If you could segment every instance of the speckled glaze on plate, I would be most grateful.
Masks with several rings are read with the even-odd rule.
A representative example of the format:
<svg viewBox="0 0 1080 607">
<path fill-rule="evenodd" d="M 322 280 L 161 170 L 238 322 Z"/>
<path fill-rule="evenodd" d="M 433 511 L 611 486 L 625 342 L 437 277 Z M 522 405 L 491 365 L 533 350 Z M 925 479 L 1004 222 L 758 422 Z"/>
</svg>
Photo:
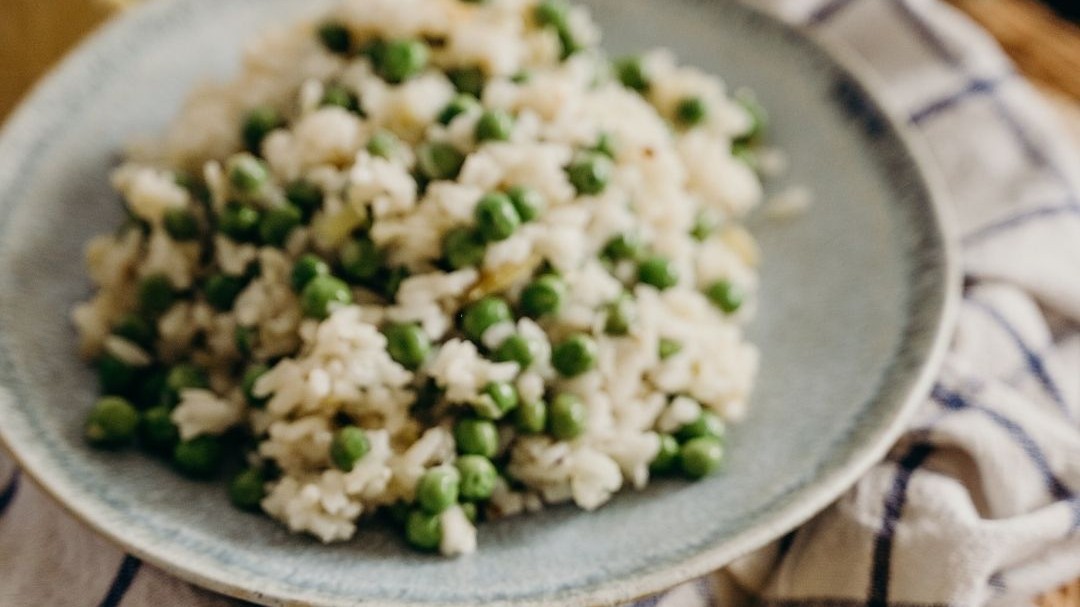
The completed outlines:
<svg viewBox="0 0 1080 607">
<path fill-rule="evenodd" d="M 28 472 L 75 515 L 139 557 L 198 584 L 253 601 L 271 604 L 434 606 L 477 604 L 578 606 L 608 604 L 649 594 L 707 572 L 788 531 L 836 498 L 895 441 L 913 405 L 924 397 L 949 338 L 958 290 L 957 271 L 933 179 L 923 165 L 924 151 L 870 94 L 866 75 L 850 61 L 732 0 L 589 0 L 614 53 L 664 44 L 684 59 L 756 90 L 772 114 L 772 136 L 791 156 L 790 182 L 809 186 L 817 201 L 808 215 L 785 223 L 753 222 L 764 251 L 762 306 L 751 335 L 763 350 L 763 371 L 748 420 L 732 430 L 725 472 L 700 483 L 660 482 L 639 493 L 625 493 L 594 514 L 563 508 L 483 526 L 479 554 L 455 560 L 417 555 L 385 529 L 367 529 L 352 542 L 330 546 L 284 532 L 276 523 L 232 510 L 221 486 L 186 482 L 138 453 L 112 454 L 89 450 L 81 439 L 81 423 L 96 390 L 94 376 L 78 359 L 67 310 L 89 290 L 80 255 L 89 237 L 117 226 L 120 212 L 106 179 L 120 149 L 131 137 L 161 130 L 194 83 L 233 72 L 243 40 L 266 27 L 318 9 L 327 0 L 159 0 L 122 17 L 86 43 L 40 86 L 5 127 L 0 142 L 0 435 Z"/>
</svg>

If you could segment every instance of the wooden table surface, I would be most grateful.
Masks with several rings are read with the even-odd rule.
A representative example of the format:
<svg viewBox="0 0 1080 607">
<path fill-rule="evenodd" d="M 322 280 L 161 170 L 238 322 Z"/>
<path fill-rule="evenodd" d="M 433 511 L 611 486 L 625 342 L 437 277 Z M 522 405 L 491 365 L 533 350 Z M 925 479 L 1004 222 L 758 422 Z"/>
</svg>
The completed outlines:
<svg viewBox="0 0 1080 607">
<path fill-rule="evenodd" d="M 1080 143 L 1080 28 L 1059 18 L 1035 0 L 949 0 L 956 6 L 970 15 L 996 37 L 1021 69 L 1048 97 L 1065 119 L 1076 138 Z M 105 19 L 120 5 L 132 0 L 3 0 L 0 4 L 0 121 L 4 118 L 38 77 L 78 40 Z M 1071 585 L 1040 600 L 1041 607 L 1080 607 L 1080 579 Z"/>
</svg>

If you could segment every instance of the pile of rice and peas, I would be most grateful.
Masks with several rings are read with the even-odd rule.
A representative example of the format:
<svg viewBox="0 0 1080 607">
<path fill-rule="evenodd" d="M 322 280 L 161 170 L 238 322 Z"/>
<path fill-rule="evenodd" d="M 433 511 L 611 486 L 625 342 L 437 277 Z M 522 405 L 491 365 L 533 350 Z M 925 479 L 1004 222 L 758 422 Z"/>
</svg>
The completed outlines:
<svg viewBox="0 0 1080 607">
<path fill-rule="evenodd" d="M 585 9 L 556 0 L 346 0 L 323 21 L 265 35 L 248 48 L 242 74 L 229 84 L 204 87 L 191 98 L 160 146 L 139 150 L 112 175 L 129 219 L 116 233 L 97 237 L 87 246 L 88 267 L 97 291 L 73 312 L 83 352 L 99 368 L 102 393 L 85 426 L 89 442 L 110 449 L 136 444 L 194 478 L 214 478 L 232 462 L 244 466 L 228 487 L 233 503 L 330 542 L 350 539 L 361 519 L 384 511 L 414 547 L 454 555 L 475 550 L 477 520 L 508 516 L 567 501 L 594 510 L 626 486 L 642 488 L 653 475 L 707 476 L 722 463 L 724 425 L 744 413 L 759 359 L 740 328 L 755 307 L 757 253 L 754 241 L 737 221 L 759 203 L 763 113 L 750 96 L 728 96 L 721 82 L 659 51 L 609 62 L 598 49 L 599 34 Z"/>
</svg>

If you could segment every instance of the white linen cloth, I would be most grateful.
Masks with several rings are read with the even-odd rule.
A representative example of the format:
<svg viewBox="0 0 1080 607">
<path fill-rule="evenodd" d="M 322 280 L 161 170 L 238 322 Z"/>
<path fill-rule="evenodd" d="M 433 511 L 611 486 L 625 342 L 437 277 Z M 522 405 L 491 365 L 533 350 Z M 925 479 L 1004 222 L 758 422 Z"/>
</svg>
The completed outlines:
<svg viewBox="0 0 1080 607">
<path fill-rule="evenodd" d="M 949 358 L 932 393 L 897 447 L 838 502 L 780 542 L 741 559 L 722 572 L 643 601 L 638 606 L 687 607 L 740 604 L 754 599 L 765 605 L 787 607 L 1025 605 L 1037 594 L 1080 575 L 1080 193 L 1080 162 L 1046 104 L 1015 72 L 993 41 L 954 10 L 934 0 L 760 0 L 767 9 L 860 55 L 876 71 L 891 106 L 925 137 L 950 187 L 967 279 L 960 323 Z M 223 606 L 238 602 L 196 589 L 126 555 L 76 522 L 0 460 L 0 607 L 100 607 Z"/>
</svg>

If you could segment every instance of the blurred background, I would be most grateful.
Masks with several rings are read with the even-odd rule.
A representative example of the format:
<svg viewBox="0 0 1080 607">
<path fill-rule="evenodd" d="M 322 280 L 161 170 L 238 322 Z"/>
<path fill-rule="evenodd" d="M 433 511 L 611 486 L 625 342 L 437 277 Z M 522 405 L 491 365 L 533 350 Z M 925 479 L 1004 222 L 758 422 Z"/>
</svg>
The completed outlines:
<svg viewBox="0 0 1080 607">
<path fill-rule="evenodd" d="M 998 39 L 1026 75 L 1042 88 L 1062 112 L 1072 117 L 1071 122 L 1080 138 L 1080 0 L 948 0 L 956 7 L 972 16 Z M 79 39 L 118 10 L 140 0 L 0 0 L 0 119 L 6 116 L 36 79 Z"/>
<path fill-rule="evenodd" d="M 1024 74 L 1044 93 L 1080 143 L 1080 0 L 947 0 L 953 5 L 969 15 L 996 37 Z M 35 81 L 75 43 L 114 13 L 139 0 L 0 0 L 0 122 L 4 119 Z M 1042 599 L 1041 607 L 1080 607 L 1080 579 L 1072 585 Z"/>
</svg>

